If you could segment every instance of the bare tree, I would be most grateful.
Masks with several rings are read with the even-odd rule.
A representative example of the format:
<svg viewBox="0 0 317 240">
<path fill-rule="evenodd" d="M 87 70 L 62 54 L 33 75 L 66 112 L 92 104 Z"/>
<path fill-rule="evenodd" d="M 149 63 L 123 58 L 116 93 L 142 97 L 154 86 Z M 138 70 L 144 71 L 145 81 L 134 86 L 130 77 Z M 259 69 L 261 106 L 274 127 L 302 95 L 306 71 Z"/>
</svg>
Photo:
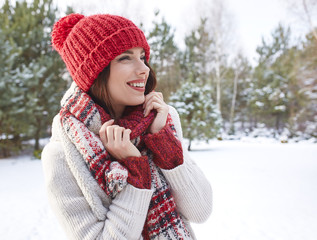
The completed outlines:
<svg viewBox="0 0 317 240">
<path fill-rule="evenodd" d="M 213 78 L 216 84 L 216 104 L 219 111 L 221 114 L 221 82 L 225 74 L 229 54 L 232 52 L 234 47 L 232 39 L 236 39 L 232 36 L 234 35 L 232 17 L 226 8 L 225 1 L 221 0 L 217 0 L 209 1 L 207 0 L 202 3 L 200 1 L 198 7 L 199 15 L 205 17 L 207 20 L 207 28 L 213 41 L 210 47 L 210 55 L 212 56 L 212 60 L 209 65 L 209 67 L 211 70 Z M 212 84 L 212 79 L 210 79 L 210 84 Z"/>
<path fill-rule="evenodd" d="M 236 101 L 237 94 L 238 78 L 239 80 L 240 70 L 238 65 L 235 69 L 234 67 L 234 71 L 233 88 L 233 93 L 231 106 L 230 117 L 230 130 L 234 131 L 234 117 Z M 239 64 L 238 62 L 237 65 Z"/>
<path fill-rule="evenodd" d="M 236 104 L 238 89 L 238 82 L 241 77 L 246 77 L 244 76 L 243 76 L 247 70 L 248 66 L 249 67 L 247 59 L 243 56 L 242 52 L 240 52 L 233 60 L 231 66 L 232 64 L 233 72 L 233 89 L 231 105 L 230 116 L 230 132 L 234 133 L 234 124 L 235 112 Z"/>
<path fill-rule="evenodd" d="M 285 1 L 288 5 L 288 7 L 289 11 L 304 23 L 308 26 L 315 40 L 317 41 L 316 21 L 317 9 L 317 0 L 299 0 L 301 1 L 295 0 L 282 0 Z"/>
<path fill-rule="evenodd" d="M 307 18 L 307 20 L 309 24 L 311 30 L 316 41 L 317 41 L 317 34 L 316 29 L 313 23 L 312 18 L 311 7 L 312 5 L 316 6 L 317 5 L 317 1 L 315 0 L 302 0 L 302 4 Z"/>
</svg>

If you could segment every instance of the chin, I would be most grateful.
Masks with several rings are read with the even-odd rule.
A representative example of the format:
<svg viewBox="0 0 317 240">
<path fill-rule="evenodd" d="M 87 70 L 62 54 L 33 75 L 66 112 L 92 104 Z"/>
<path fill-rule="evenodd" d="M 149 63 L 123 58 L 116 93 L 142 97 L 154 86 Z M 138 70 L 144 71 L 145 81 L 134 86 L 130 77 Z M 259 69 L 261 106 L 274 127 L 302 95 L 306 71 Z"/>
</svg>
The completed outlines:
<svg viewBox="0 0 317 240">
<path fill-rule="evenodd" d="M 131 100 L 129 103 L 130 106 L 135 106 L 143 104 L 145 100 L 145 99 L 144 95 L 143 97 L 139 97 L 136 99 Z"/>
</svg>

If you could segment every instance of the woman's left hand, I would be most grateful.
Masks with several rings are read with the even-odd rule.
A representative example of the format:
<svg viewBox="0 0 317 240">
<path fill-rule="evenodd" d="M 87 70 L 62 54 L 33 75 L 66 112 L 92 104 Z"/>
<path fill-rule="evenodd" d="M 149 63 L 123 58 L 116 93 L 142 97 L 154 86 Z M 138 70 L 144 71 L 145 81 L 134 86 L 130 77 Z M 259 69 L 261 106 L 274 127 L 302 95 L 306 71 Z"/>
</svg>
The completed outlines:
<svg viewBox="0 0 317 240">
<path fill-rule="evenodd" d="M 148 115 L 152 109 L 154 109 L 158 112 L 154 120 L 149 129 L 150 134 L 151 133 L 155 133 L 160 131 L 166 124 L 167 117 L 168 115 L 169 109 L 168 105 L 164 102 L 163 98 L 163 94 L 160 92 L 152 92 L 145 96 L 145 101 L 143 105 L 144 111 L 144 117 L 148 116 Z"/>
</svg>

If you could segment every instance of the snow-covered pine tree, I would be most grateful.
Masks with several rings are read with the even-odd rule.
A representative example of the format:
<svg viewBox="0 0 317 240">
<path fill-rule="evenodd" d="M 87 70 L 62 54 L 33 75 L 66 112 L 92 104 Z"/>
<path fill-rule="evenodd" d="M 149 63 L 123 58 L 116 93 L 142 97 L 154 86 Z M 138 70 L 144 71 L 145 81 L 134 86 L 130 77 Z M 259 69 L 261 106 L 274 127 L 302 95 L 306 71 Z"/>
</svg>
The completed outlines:
<svg viewBox="0 0 317 240">
<path fill-rule="evenodd" d="M 19 151 L 21 141 L 20 132 L 25 132 L 27 125 L 22 121 L 19 120 L 23 119 L 23 115 L 21 112 L 23 95 L 19 94 L 16 88 L 16 82 L 12 78 L 12 67 L 17 60 L 21 50 L 14 42 L 11 42 L 5 38 L 2 29 L 0 29 L 0 61 L 1 65 L 0 70 L 0 137 L 0 155 L 5 157 L 9 156 L 11 152 Z"/>
<path fill-rule="evenodd" d="M 6 70 L 6 75 L 1 74 L 1 91 L 6 91 L 7 97 L 5 106 L 0 109 L 13 118 L 12 119 L 6 118 L 1 123 L 1 129 L 4 125 L 14 138 L 35 139 L 35 149 L 39 149 L 39 138 L 43 136 L 51 122 L 53 117 L 58 111 L 59 103 L 62 93 L 66 87 L 66 81 L 61 77 L 65 71 L 65 66 L 56 52 L 52 50 L 50 39 L 50 33 L 53 25 L 56 20 L 57 10 L 54 6 L 52 0 L 16 1 L 13 6 L 10 0 L 6 0 L 0 10 L 1 21 L 0 26 L 3 35 L 0 44 L 7 43 L 12 50 L 7 56 L 11 59 L 6 61 L 2 65 Z M 1 103 L 4 101 L 4 96 L 0 95 Z M 17 141 L 17 146 L 21 143 Z"/>
<path fill-rule="evenodd" d="M 193 140 L 205 140 L 207 141 L 217 136 L 222 127 L 222 119 L 219 112 L 216 107 L 212 100 L 210 88 L 208 86 L 200 87 L 198 85 L 191 82 L 187 82 L 182 85 L 182 87 L 170 97 L 170 104 L 176 108 L 180 116 L 183 132 L 184 137 L 189 140 L 188 150 L 192 149 L 191 148 L 191 144 Z"/>
<path fill-rule="evenodd" d="M 210 46 L 213 42 L 208 33 L 206 29 L 206 23 L 207 19 L 201 17 L 199 26 L 191 31 L 190 34 L 185 37 L 185 45 L 186 47 L 182 57 L 182 61 L 181 65 L 182 75 L 185 79 L 191 79 L 192 82 L 196 82 L 201 85 L 210 84 L 210 66 L 208 70 L 208 63 L 210 63 L 211 59 L 212 52 L 210 52 Z"/>
<path fill-rule="evenodd" d="M 157 90 L 162 92 L 165 99 L 168 99 L 171 93 L 175 91 L 180 85 L 181 80 L 179 58 L 179 51 L 176 45 L 174 38 L 174 33 L 172 27 L 166 21 L 163 16 L 159 21 L 153 21 L 153 26 L 149 33 L 147 38 L 150 46 L 151 46 L 151 55 L 150 62 L 151 66 L 156 74 L 158 82 L 158 86 Z M 155 14 L 156 18 L 161 17 L 158 10 Z"/>
<path fill-rule="evenodd" d="M 294 50 L 290 45 L 290 29 L 280 25 L 272 32 L 272 38 L 271 43 L 262 39 L 262 45 L 257 48 L 259 56 L 258 64 L 254 72 L 253 90 L 249 100 L 250 107 L 253 111 L 253 115 L 256 116 L 258 122 L 265 123 L 268 128 L 275 128 L 276 132 L 281 132 L 287 123 L 291 107 L 290 101 L 293 101 L 294 93 L 298 88 L 296 84 L 295 73 L 296 67 L 295 62 L 296 55 Z"/>
<path fill-rule="evenodd" d="M 317 61 L 317 42 L 315 37 L 312 32 L 308 33 L 302 43 L 302 47 L 299 50 L 299 64 L 298 70 L 296 76 L 296 81 L 299 87 L 297 92 L 293 94 L 297 101 L 293 101 L 294 110 L 291 112 L 288 126 L 287 126 L 291 136 L 294 137 L 298 137 L 307 139 L 312 137 L 317 138 L 317 67 L 316 69 Z"/>
</svg>

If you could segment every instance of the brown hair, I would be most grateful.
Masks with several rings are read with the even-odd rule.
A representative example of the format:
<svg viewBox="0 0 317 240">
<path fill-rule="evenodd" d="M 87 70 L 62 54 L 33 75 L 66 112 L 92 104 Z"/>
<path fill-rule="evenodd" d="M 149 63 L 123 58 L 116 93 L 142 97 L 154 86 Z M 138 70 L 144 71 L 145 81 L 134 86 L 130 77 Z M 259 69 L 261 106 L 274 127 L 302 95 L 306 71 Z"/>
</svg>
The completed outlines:
<svg viewBox="0 0 317 240">
<path fill-rule="evenodd" d="M 110 74 L 110 63 L 98 76 L 89 90 L 88 93 L 93 100 L 95 102 L 103 108 L 112 116 L 114 116 L 114 112 L 109 94 L 108 85 L 108 81 Z M 145 59 L 145 65 L 150 68 L 149 74 L 145 88 L 145 92 L 144 94 L 146 95 L 155 89 L 157 82 L 155 73 L 147 61 Z"/>
</svg>

